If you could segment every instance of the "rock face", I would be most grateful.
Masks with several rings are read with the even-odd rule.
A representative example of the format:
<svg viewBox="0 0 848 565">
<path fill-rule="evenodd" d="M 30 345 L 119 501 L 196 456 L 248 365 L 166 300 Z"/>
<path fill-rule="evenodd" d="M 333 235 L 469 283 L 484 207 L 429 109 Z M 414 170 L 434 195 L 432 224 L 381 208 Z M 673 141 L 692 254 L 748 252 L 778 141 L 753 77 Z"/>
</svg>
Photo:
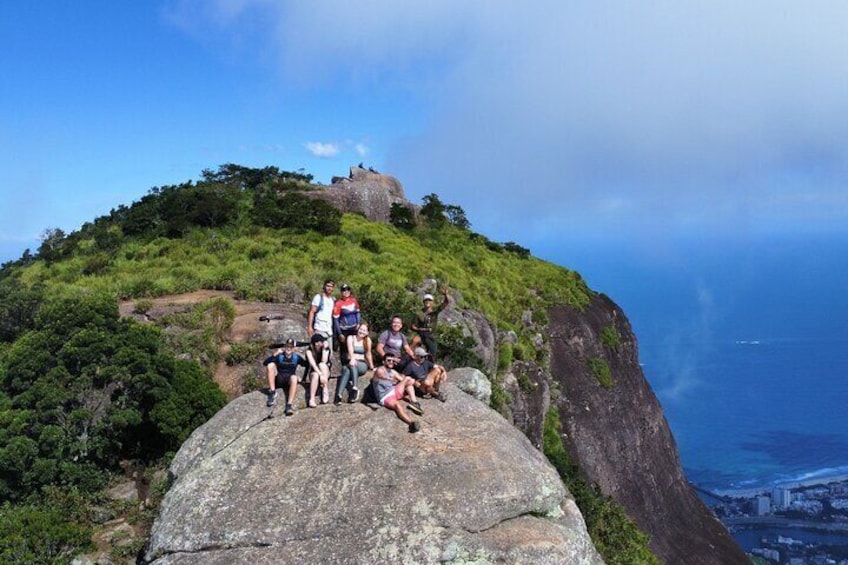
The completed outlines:
<svg viewBox="0 0 848 565">
<path fill-rule="evenodd" d="M 675 442 L 658 401 L 644 377 L 638 363 L 636 339 L 623 312 L 607 297 L 599 294 L 582 313 L 570 307 L 557 307 L 550 311 L 549 340 L 552 354 L 551 371 L 562 394 L 555 400 L 563 426 L 562 439 L 573 460 L 590 481 L 597 484 L 625 508 L 626 512 L 650 538 L 652 551 L 667 563 L 685 563 L 689 565 L 724 565 L 750 562 L 723 526 L 699 499 L 684 477 Z M 601 359 L 610 367 L 614 382 L 612 389 L 603 387 L 590 367 L 589 359 Z M 532 440 L 537 430 L 527 429 Z"/>
<path fill-rule="evenodd" d="M 156 564 L 385 563 L 602 563 L 586 532 L 582 517 L 554 469 L 520 432 L 483 404 L 450 385 L 448 402 L 426 401 L 421 433 L 413 434 L 388 410 L 361 404 L 317 407 L 284 418 L 279 408 L 265 408 L 265 396 L 257 391 L 237 398 L 188 439 L 169 468 L 173 481 L 155 522 L 145 560 Z"/>
<path fill-rule="evenodd" d="M 394 177 L 357 167 L 351 167 L 350 176 L 346 178 L 334 177 L 331 186 L 321 186 L 319 190 L 303 193 L 307 196 L 323 199 L 338 209 L 347 212 L 359 213 L 371 220 L 385 223 L 389 221 L 391 206 L 395 203 L 412 206 L 406 199 L 401 183 Z"/>
</svg>

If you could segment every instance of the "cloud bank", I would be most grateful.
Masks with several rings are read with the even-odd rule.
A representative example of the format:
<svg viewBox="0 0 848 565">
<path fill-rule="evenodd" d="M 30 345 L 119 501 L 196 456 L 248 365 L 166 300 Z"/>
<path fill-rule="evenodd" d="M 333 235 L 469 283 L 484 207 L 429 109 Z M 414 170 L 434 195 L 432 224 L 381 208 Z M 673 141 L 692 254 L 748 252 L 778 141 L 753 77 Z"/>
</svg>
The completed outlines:
<svg viewBox="0 0 848 565">
<path fill-rule="evenodd" d="M 330 83 L 406 89 L 429 117 L 425 130 L 405 138 L 400 134 L 388 152 L 384 167 L 401 178 L 411 195 L 438 190 L 445 200 L 469 207 L 474 227 L 534 237 L 562 231 L 563 226 L 578 227 L 586 233 L 650 234 L 844 230 L 848 219 L 848 112 L 848 43 L 843 40 L 848 4 L 825 0 L 812 6 L 798 2 L 755 0 L 747 3 L 548 1 L 522 3 L 433 1 L 421 6 L 378 0 L 356 3 L 329 0 L 306 3 L 259 0 L 218 1 L 214 3 L 180 2 L 172 5 L 172 14 L 191 14 L 197 21 L 232 34 L 249 26 L 261 31 L 281 70 L 312 89 Z M 514 219 L 516 209 L 526 210 L 531 221 Z"/>
</svg>

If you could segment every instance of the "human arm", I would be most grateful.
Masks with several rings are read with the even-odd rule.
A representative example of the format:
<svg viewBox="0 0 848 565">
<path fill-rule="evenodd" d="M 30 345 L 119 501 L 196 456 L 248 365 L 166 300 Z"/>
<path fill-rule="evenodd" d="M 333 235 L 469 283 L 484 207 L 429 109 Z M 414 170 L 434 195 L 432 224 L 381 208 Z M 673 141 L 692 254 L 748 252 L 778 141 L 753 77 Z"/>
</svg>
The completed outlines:
<svg viewBox="0 0 848 565">
<path fill-rule="evenodd" d="M 403 335 L 403 344 L 402 348 L 410 358 L 414 358 L 414 353 L 408 342 L 408 341 L 405 335 Z"/>
<path fill-rule="evenodd" d="M 370 337 L 366 336 L 364 340 L 365 352 L 365 357 L 366 363 L 369 369 L 370 370 L 374 370 L 374 365 L 372 351 L 372 342 Z"/>
<path fill-rule="evenodd" d="M 449 297 L 448 288 L 444 285 L 440 290 L 443 296 L 443 300 L 440 305 L 436 308 L 435 312 L 440 312 L 448 306 L 449 302 Z"/>
<path fill-rule="evenodd" d="M 314 321 L 315 315 L 317 311 L 317 306 L 313 303 L 310 307 L 307 318 L 307 336 L 310 337 L 314 334 Z"/>
<path fill-rule="evenodd" d="M 346 337 L 345 343 L 348 357 L 349 361 L 348 364 L 353 367 L 357 362 L 354 351 L 356 336 L 350 335 Z"/>
</svg>

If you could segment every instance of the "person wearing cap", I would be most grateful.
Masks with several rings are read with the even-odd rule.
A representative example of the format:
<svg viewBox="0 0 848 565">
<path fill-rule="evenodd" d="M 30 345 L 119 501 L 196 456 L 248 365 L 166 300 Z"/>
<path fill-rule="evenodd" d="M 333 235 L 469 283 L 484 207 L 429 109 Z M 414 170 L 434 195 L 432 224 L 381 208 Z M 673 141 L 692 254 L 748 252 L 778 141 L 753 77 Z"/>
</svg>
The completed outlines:
<svg viewBox="0 0 848 565">
<path fill-rule="evenodd" d="M 411 361 L 407 364 L 403 370 L 403 375 L 413 377 L 416 388 L 426 394 L 445 402 L 447 398 L 446 393 L 440 391 L 441 385 L 447 381 L 447 372 L 443 366 L 433 363 L 428 357 L 428 352 L 424 348 L 419 346 L 414 351 L 414 356 Z"/>
<path fill-rule="evenodd" d="M 316 332 L 310 337 L 310 345 L 306 352 L 306 359 L 308 364 L 309 384 L 309 396 L 307 405 L 311 408 L 316 407 L 316 395 L 319 384 L 322 386 L 322 396 L 321 403 L 326 404 L 329 400 L 329 380 L 331 363 L 330 358 L 330 348 L 327 343 L 324 335 Z"/>
<path fill-rule="evenodd" d="M 398 359 L 394 354 L 388 353 L 383 360 L 383 365 L 375 369 L 371 382 L 372 389 L 380 405 L 394 411 L 399 418 L 408 425 L 409 431 L 413 433 L 420 431 L 420 423 L 407 414 L 401 400 L 407 400 L 410 410 L 420 415 L 424 413 L 415 395 L 414 379 L 402 375 L 394 368 Z"/>
<path fill-rule="evenodd" d="M 343 351 L 346 346 L 347 336 L 355 336 L 361 321 L 361 315 L 360 306 L 357 300 L 352 294 L 351 287 L 347 284 L 342 284 L 341 289 L 342 297 L 336 301 L 332 312 L 334 334 L 338 339 Z"/>
<path fill-rule="evenodd" d="M 413 337 L 411 348 L 415 348 L 422 344 L 434 359 L 437 353 L 436 330 L 439 312 L 440 314 L 449 303 L 448 291 L 447 287 L 442 287 L 441 292 L 444 298 L 440 305 L 434 309 L 433 305 L 434 299 L 433 295 L 428 293 L 423 296 L 423 308 L 417 313 L 415 321 L 411 325 L 411 329 L 417 333 Z"/>
<path fill-rule="evenodd" d="M 333 295 L 334 283 L 333 279 L 326 279 L 324 283 L 321 293 L 316 294 L 311 301 L 309 310 L 307 316 L 307 334 L 310 338 L 316 332 L 321 334 L 326 338 L 330 338 L 333 331 L 333 313 L 335 302 Z"/>
<path fill-rule="evenodd" d="M 356 335 L 348 335 L 342 357 L 343 365 L 341 375 L 338 381 L 334 402 L 337 405 L 341 403 L 341 394 L 347 387 L 349 382 L 351 385 L 348 399 L 350 403 L 357 402 L 360 397 L 358 385 L 359 376 L 364 374 L 369 370 L 374 370 L 374 363 L 372 353 L 372 341 L 369 335 L 369 329 L 367 323 L 361 322 Z"/>
<path fill-rule="evenodd" d="M 265 365 L 269 391 L 268 395 L 267 406 L 272 407 L 276 404 L 277 389 L 284 389 L 287 394 L 285 408 L 285 413 L 288 417 L 293 414 L 293 406 L 298 380 L 295 375 L 298 367 L 307 367 L 307 360 L 293 349 L 299 344 L 291 338 L 280 344 L 271 345 L 277 349 L 273 355 L 266 359 L 263 364 Z"/>
<path fill-rule="evenodd" d="M 403 319 L 399 316 L 393 316 L 390 325 L 389 329 L 380 334 L 376 348 L 379 355 L 383 358 L 390 354 L 396 357 L 397 361 L 396 370 L 402 370 L 408 360 L 412 358 L 413 353 L 406 336 L 402 331 L 403 325 Z"/>
</svg>

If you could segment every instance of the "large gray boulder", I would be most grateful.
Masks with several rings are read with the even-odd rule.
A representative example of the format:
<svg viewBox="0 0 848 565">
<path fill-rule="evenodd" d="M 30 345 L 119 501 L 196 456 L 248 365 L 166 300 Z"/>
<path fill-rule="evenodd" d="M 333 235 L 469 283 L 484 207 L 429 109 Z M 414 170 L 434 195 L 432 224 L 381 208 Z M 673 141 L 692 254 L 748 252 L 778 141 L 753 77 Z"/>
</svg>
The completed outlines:
<svg viewBox="0 0 848 565">
<path fill-rule="evenodd" d="M 582 516 L 555 471 L 519 430 L 481 403 L 448 384 L 448 402 L 425 401 L 422 431 L 414 435 L 388 410 L 360 404 L 303 409 L 286 418 L 279 408 L 265 408 L 265 395 L 255 392 L 236 398 L 184 443 L 170 467 L 172 483 L 152 530 L 145 561 L 160 564 L 370 563 L 602 563 L 586 532 Z"/>
</svg>

